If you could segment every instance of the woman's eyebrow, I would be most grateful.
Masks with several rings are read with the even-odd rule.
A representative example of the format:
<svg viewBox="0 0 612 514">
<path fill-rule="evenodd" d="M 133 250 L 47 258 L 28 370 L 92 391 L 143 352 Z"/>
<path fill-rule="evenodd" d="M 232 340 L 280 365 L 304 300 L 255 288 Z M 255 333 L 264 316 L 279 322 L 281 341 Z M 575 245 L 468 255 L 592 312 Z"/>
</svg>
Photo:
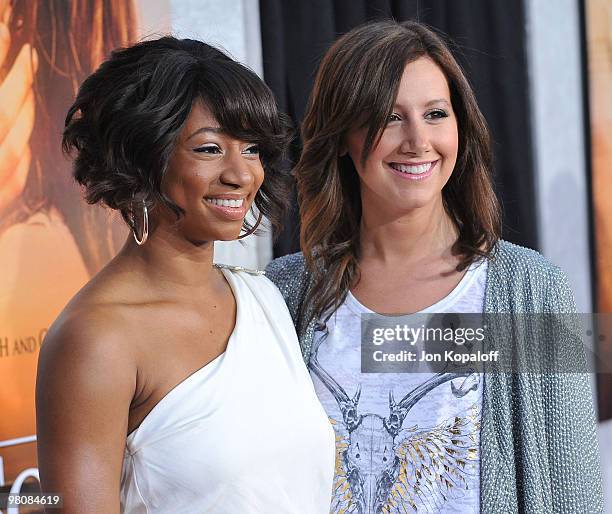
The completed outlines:
<svg viewBox="0 0 612 514">
<path fill-rule="evenodd" d="M 438 98 L 440 99 L 434 99 L 429 101 L 424 105 L 429 106 L 436 104 L 441 104 L 450 105 L 448 101 L 449 100 L 447 100 L 443 98 Z"/>
<path fill-rule="evenodd" d="M 220 133 L 224 133 L 223 129 L 219 127 L 201 127 L 188 136 L 187 140 L 191 139 L 194 136 L 201 133 L 205 132 Z"/>
<path fill-rule="evenodd" d="M 424 105 L 425 107 L 429 107 L 433 105 L 440 104 L 446 105 L 449 106 L 451 105 L 449 101 L 443 98 L 437 98 L 439 99 L 434 99 L 427 101 Z M 398 103 L 396 103 L 393 108 L 396 109 L 400 109 L 402 108 L 402 104 Z"/>
</svg>

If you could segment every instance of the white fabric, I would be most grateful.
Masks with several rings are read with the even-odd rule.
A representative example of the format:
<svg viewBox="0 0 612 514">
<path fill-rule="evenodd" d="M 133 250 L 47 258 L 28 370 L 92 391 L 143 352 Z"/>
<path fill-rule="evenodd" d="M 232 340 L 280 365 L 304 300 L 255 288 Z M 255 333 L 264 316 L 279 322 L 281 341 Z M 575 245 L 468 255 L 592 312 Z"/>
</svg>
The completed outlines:
<svg viewBox="0 0 612 514">
<path fill-rule="evenodd" d="M 224 353 L 176 386 L 158 403 L 135 431 L 127 437 L 121 484 L 121 501 L 123 514 L 213 513 L 218 514 L 322 514 L 328 512 L 334 465 L 334 432 L 314 392 L 313 386 L 302 358 L 292 322 L 280 292 L 267 278 L 246 273 L 223 270 L 236 298 L 237 308 L 236 325 Z"/>
<path fill-rule="evenodd" d="M 450 381 L 435 387 L 409 410 L 399 433 L 393 438 L 383 425 L 390 412 L 390 391 L 397 403 L 406 395 L 432 377 L 435 373 L 361 373 L 361 315 L 373 312 L 361 304 L 350 292 L 345 301 L 327 322 L 327 337 L 322 330 L 315 333 L 313 352 L 322 367 L 353 400 L 361 387 L 357 405 L 357 415 L 364 416 L 359 427 L 349 434 L 337 401 L 320 379 L 311 371 L 317 393 L 337 432 L 337 459 L 331 512 L 394 512 L 479 513 L 480 424 L 482 401 L 482 374 L 453 380 L 455 387 L 463 387 L 470 392 L 459 398 L 452 394 Z M 471 266 L 455 289 L 443 299 L 420 312 L 425 313 L 483 313 L 487 261 Z M 447 478 L 454 482 L 451 488 L 443 481 Z M 460 452 L 469 455 L 469 461 L 461 457 Z M 466 451 L 455 451 L 462 446 Z M 387 489 L 383 484 L 391 482 Z"/>
</svg>

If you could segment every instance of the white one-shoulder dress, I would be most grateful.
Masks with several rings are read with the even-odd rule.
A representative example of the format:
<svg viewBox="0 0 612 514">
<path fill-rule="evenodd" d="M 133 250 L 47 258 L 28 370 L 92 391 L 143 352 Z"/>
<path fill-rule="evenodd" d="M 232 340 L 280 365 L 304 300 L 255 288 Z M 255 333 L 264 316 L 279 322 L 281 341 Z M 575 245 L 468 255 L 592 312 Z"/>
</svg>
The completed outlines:
<svg viewBox="0 0 612 514">
<path fill-rule="evenodd" d="M 223 272 L 233 291 L 237 305 L 236 323 L 224 353 L 191 375 L 169 392 L 127 438 L 121 480 L 121 512 L 125 514 L 199 514 L 208 513 L 231 514 L 321 514 L 329 512 L 335 457 L 334 431 L 316 396 L 311 380 L 303 361 L 292 321 L 281 294 L 266 277 L 224 269 Z"/>
</svg>

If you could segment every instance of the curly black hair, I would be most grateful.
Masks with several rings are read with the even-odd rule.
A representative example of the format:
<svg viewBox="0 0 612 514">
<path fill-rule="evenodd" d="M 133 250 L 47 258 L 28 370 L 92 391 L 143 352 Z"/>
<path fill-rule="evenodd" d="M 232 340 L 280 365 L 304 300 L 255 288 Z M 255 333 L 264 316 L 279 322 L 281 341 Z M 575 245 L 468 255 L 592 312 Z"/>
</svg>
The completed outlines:
<svg viewBox="0 0 612 514">
<path fill-rule="evenodd" d="M 185 212 L 164 194 L 161 187 L 174 146 L 194 103 L 201 100 L 208 107 L 224 131 L 233 137 L 259 146 L 265 178 L 254 202 L 259 211 L 269 219 L 276 234 L 280 231 L 282 220 L 288 201 L 289 175 L 278 168 L 292 135 L 288 118 L 279 112 L 272 92 L 256 74 L 217 49 L 200 41 L 167 36 L 154 40 L 144 41 L 129 47 L 116 50 L 80 87 L 75 101 L 67 113 L 62 143 L 65 154 L 76 153 L 73 172 L 75 180 L 84 187 L 87 203 L 94 204 L 99 202 L 119 211 L 130 226 L 132 205 L 145 203 L 150 207 L 161 201 L 180 218 Z M 245 229 L 251 228 L 245 221 Z"/>
</svg>

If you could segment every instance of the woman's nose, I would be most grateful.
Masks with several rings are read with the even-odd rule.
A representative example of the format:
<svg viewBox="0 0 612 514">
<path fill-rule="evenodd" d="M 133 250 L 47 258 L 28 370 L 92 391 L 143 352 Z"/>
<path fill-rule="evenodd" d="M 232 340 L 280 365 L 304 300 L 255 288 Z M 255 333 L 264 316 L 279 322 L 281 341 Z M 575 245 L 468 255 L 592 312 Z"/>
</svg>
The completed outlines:
<svg viewBox="0 0 612 514">
<path fill-rule="evenodd" d="M 404 124 L 403 134 L 403 138 L 400 149 L 402 153 L 418 155 L 424 154 L 430 150 L 430 145 L 426 128 L 422 126 L 417 122 L 412 122 Z"/>
<path fill-rule="evenodd" d="M 255 182 L 256 177 L 255 168 L 252 161 L 248 160 L 239 150 L 232 150 L 227 153 L 224 160 L 224 167 L 220 178 L 221 182 L 227 185 L 231 185 L 237 188 L 246 188 L 252 186 Z"/>
</svg>

